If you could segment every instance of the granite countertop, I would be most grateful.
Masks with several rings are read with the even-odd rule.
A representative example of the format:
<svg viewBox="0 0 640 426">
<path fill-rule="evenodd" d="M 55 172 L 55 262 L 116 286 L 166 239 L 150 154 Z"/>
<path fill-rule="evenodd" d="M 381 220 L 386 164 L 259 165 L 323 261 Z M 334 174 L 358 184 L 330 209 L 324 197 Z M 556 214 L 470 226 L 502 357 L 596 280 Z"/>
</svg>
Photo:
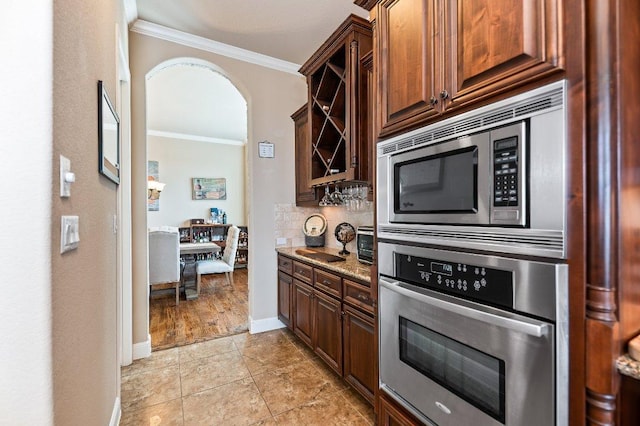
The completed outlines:
<svg viewBox="0 0 640 426">
<path fill-rule="evenodd" d="M 640 361 L 635 360 L 626 354 L 617 359 L 616 364 L 618 370 L 621 374 L 640 380 Z"/>
<path fill-rule="evenodd" d="M 322 267 L 328 270 L 333 271 L 348 277 L 354 278 L 361 281 L 370 282 L 371 267 L 358 261 L 356 253 L 352 252 L 348 255 L 339 255 L 339 248 L 316 247 L 311 248 L 305 247 L 279 247 L 275 250 L 281 254 L 297 259 L 309 264 Z M 310 258 L 303 255 L 304 252 L 313 252 L 324 253 L 339 256 L 345 258 L 345 261 L 329 262 L 319 259 Z"/>
</svg>

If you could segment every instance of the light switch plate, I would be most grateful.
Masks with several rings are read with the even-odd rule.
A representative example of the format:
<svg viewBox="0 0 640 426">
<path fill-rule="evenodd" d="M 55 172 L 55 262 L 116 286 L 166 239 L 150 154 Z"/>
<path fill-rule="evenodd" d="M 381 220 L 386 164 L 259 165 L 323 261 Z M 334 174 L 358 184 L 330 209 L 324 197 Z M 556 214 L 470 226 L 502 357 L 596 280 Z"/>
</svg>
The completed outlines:
<svg viewBox="0 0 640 426">
<path fill-rule="evenodd" d="M 73 250 L 77 248 L 79 243 L 79 216 L 61 216 L 61 247 L 60 252 L 63 253 Z"/>
<path fill-rule="evenodd" d="M 70 197 L 71 193 L 71 184 L 65 180 L 66 173 L 71 171 L 70 160 L 62 155 L 60 155 L 60 197 Z"/>
</svg>

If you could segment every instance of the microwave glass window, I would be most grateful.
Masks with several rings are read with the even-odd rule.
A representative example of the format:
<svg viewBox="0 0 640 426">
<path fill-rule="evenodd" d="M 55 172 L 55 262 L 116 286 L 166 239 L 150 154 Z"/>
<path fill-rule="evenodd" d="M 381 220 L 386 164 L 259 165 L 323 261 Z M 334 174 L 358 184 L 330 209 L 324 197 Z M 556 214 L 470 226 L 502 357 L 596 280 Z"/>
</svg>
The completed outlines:
<svg viewBox="0 0 640 426">
<path fill-rule="evenodd" d="M 505 388 L 504 361 L 500 360 L 422 326 L 405 318 L 400 317 L 400 359 L 414 369 L 467 401 L 497 420 L 504 423 L 505 415 Z"/>
<path fill-rule="evenodd" d="M 473 213 L 477 211 L 477 160 L 478 152 L 477 147 L 473 146 L 465 149 L 449 152 L 443 155 L 428 157 L 396 164 L 394 172 L 395 197 L 394 206 L 396 213 L 464 212 L 469 212 Z"/>
</svg>

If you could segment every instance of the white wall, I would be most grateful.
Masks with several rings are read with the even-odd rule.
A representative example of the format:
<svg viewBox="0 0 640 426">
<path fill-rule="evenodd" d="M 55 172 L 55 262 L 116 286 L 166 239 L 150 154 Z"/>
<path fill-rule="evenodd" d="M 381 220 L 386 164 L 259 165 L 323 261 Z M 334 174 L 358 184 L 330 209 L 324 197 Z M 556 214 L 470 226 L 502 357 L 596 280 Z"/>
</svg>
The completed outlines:
<svg viewBox="0 0 640 426">
<path fill-rule="evenodd" d="M 53 396 L 51 346 L 51 225 L 52 85 L 52 29 L 53 13 L 51 0 L 35 2 L 16 0 L 3 4 L 3 11 L 0 15 L 0 47 L 4 63 L 11 65 L 0 68 L 1 85 L 0 108 L 0 181 L 0 199 L 4 201 L 0 213 L 0 222 L 5 225 L 0 240 L 0 281 L 5 290 L 0 298 L 0 309 L 3 319 L 0 323 L 0 331 L 3 341 L 0 351 L 0 424 L 53 425 Z M 25 230 L 35 237 L 25 239 Z"/>
<path fill-rule="evenodd" d="M 164 137 L 148 136 L 148 161 L 159 161 L 159 181 L 167 184 L 159 199 L 159 211 L 148 211 L 148 227 L 167 225 L 174 226 L 185 226 L 190 218 L 207 218 L 211 207 L 216 207 L 227 212 L 227 223 L 246 226 L 245 195 L 245 147 L 241 146 L 165 138 Z M 191 178 L 213 178 L 226 178 L 227 200 L 192 200 Z"/>
</svg>

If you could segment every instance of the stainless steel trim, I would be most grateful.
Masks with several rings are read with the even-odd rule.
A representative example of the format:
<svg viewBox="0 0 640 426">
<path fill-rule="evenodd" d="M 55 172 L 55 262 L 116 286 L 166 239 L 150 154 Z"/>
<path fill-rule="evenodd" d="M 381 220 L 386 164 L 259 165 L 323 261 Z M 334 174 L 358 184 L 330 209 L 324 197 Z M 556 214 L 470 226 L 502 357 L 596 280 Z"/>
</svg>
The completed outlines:
<svg viewBox="0 0 640 426">
<path fill-rule="evenodd" d="M 459 300 L 454 303 L 443 299 L 445 296 L 423 294 L 414 290 L 407 289 L 402 285 L 410 285 L 396 280 L 392 281 L 384 277 L 380 276 L 379 283 L 390 290 L 423 303 L 431 305 L 439 308 L 468 318 L 529 335 L 536 337 L 542 337 L 547 335 L 549 330 L 549 325 L 540 321 L 530 320 L 518 320 L 497 314 L 497 311 L 479 304 Z"/>
<path fill-rule="evenodd" d="M 518 312 L 533 315 L 553 321 L 557 319 L 556 301 L 562 301 L 567 299 L 558 299 L 557 292 L 557 286 L 566 285 L 567 264 L 560 262 L 550 262 L 526 261 L 499 256 L 490 256 L 440 249 L 410 246 L 402 244 L 379 241 L 378 246 L 378 266 L 379 274 L 389 277 L 393 277 L 395 272 L 394 253 L 438 259 L 445 261 L 470 265 L 496 268 L 513 272 L 514 282 L 513 309 Z M 558 277 L 565 277 L 565 281 L 557 283 Z"/>
</svg>

